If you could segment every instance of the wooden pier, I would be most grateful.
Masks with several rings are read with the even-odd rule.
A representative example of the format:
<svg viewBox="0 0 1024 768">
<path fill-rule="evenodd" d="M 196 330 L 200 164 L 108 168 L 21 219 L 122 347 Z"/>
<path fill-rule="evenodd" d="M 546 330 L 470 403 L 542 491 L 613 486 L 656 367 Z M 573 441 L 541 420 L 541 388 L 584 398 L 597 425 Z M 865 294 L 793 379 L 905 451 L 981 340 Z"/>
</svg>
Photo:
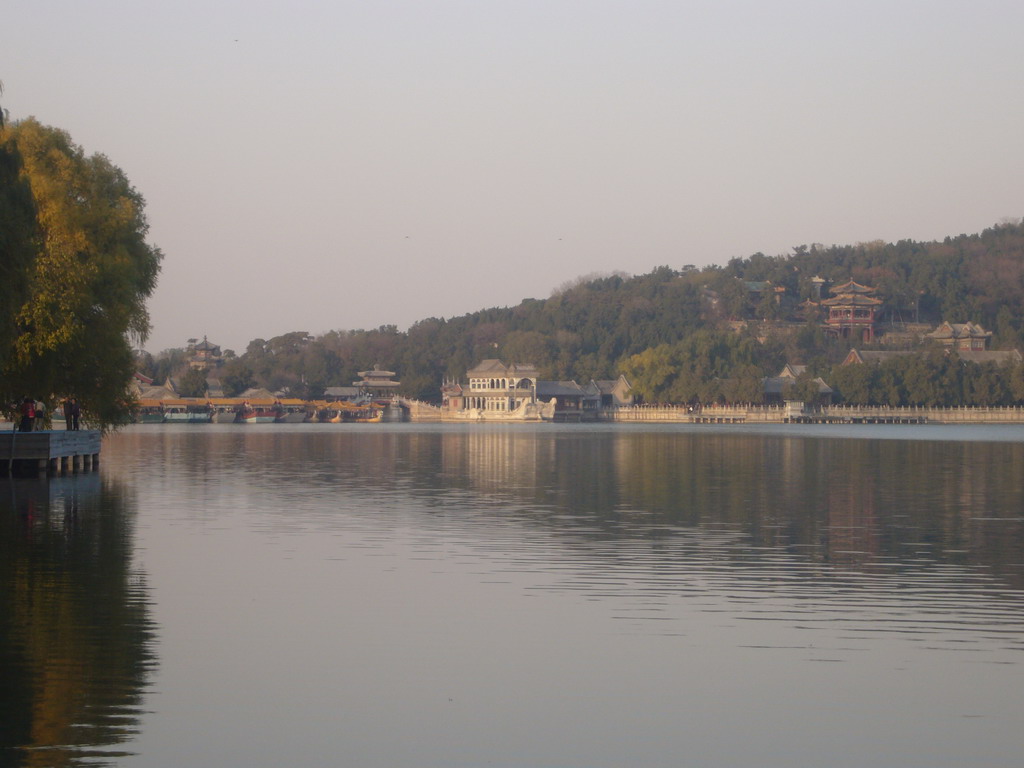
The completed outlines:
<svg viewBox="0 0 1024 768">
<path fill-rule="evenodd" d="M 15 474 L 61 474 L 72 472 L 88 471 L 98 468 L 101 439 L 101 433 L 97 430 L 66 431 L 60 430 L 49 430 L 34 432 L 0 432 L 0 476 Z"/>
</svg>

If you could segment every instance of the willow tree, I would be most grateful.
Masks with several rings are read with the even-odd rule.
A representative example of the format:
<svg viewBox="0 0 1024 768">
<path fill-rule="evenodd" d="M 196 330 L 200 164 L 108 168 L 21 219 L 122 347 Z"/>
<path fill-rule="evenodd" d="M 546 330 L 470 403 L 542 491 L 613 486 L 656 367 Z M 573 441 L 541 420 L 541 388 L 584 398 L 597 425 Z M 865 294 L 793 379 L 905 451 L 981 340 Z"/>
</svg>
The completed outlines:
<svg viewBox="0 0 1024 768">
<path fill-rule="evenodd" d="M 28 297 L 28 274 L 35 257 L 36 237 L 36 214 L 30 186 L 21 173 L 22 167 L 21 157 L 13 142 L 2 141 L 0 145 L 0 371 L 4 370 L 18 333 L 15 317 Z M 0 108 L 0 132 L 4 131 L 5 113 Z"/>
<path fill-rule="evenodd" d="M 0 152 L 21 164 L 17 180 L 0 175 L 0 195 L 7 195 L 12 184 L 29 187 L 34 213 L 31 259 L 17 268 L 22 284 L 21 294 L 3 306 L 3 325 L 10 332 L 7 356 L 0 358 L 0 394 L 6 403 L 27 395 L 53 401 L 76 396 L 89 423 L 105 428 L 127 422 L 133 402 L 127 387 L 133 372 L 132 348 L 147 337 L 150 325 L 145 303 L 155 286 L 162 254 L 145 240 L 148 231 L 143 199 L 120 170 L 103 155 L 86 155 L 65 132 L 29 119 L 0 127 Z"/>
</svg>

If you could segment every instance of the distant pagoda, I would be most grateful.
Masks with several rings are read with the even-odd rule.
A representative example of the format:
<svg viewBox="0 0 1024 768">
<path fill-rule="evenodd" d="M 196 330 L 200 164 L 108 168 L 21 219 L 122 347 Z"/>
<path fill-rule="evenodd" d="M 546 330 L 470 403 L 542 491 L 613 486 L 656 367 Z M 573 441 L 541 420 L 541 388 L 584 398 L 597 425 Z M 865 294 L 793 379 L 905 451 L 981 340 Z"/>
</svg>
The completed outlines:
<svg viewBox="0 0 1024 768">
<path fill-rule="evenodd" d="M 374 365 L 372 370 L 357 372 L 361 380 L 353 382 L 353 386 L 358 388 L 363 393 L 373 398 L 384 398 L 393 396 L 401 385 L 401 383 L 392 379 L 397 374 L 392 371 L 382 370 L 379 365 Z"/>
<path fill-rule="evenodd" d="M 877 316 L 880 312 L 883 302 L 872 295 L 877 289 L 857 283 L 851 279 L 846 283 L 835 287 L 831 290 L 833 297 L 820 302 L 827 312 L 825 331 L 834 337 L 859 340 L 862 344 L 875 341 Z"/>
</svg>

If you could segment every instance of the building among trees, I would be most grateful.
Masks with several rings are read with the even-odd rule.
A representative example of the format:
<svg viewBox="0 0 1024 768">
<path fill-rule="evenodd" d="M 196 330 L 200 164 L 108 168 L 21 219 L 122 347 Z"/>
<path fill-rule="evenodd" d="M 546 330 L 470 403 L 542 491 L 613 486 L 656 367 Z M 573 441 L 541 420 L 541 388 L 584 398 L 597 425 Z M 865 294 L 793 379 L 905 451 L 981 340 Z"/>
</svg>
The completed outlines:
<svg viewBox="0 0 1024 768">
<path fill-rule="evenodd" d="M 991 339 L 992 333 L 983 329 L 980 325 L 971 322 L 961 323 L 951 323 L 947 321 L 925 336 L 947 348 L 957 351 L 982 351 L 987 349 Z"/>
<path fill-rule="evenodd" d="M 204 335 L 202 342 L 195 343 L 195 340 L 189 340 L 188 352 L 189 358 L 189 367 L 195 370 L 207 371 L 221 364 L 222 360 L 221 347 L 208 341 L 207 337 Z"/>
<path fill-rule="evenodd" d="M 401 385 L 399 381 L 394 381 L 395 371 L 381 370 L 379 365 L 375 365 L 372 370 L 358 372 L 360 379 L 353 382 L 353 386 L 358 388 L 360 392 L 373 398 L 380 398 L 391 397 L 397 392 Z"/>
<path fill-rule="evenodd" d="M 820 377 L 812 377 L 809 373 L 806 365 L 796 365 L 787 363 L 777 376 L 764 378 L 764 404 L 778 404 L 788 400 L 797 400 L 818 405 L 828 405 L 832 403 L 833 389 Z"/>
<path fill-rule="evenodd" d="M 871 295 L 877 292 L 875 288 L 862 285 L 852 280 L 832 289 L 833 297 L 820 302 L 827 311 L 826 321 L 826 332 L 834 336 L 845 339 L 859 340 L 863 343 L 871 343 L 875 340 L 877 317 L 883 302 Z"/>
<path fill-rule="evenodd" d="M 491 414 L 500 417 L 519 411 L 525 414 L 531 406 L 544 406 L 545 417 L 560 420 L 585 420 L 589 417 L 596 417 L 596 412 L 602 407 L 633 404 L 630 385 L 624 376 L 611 380 L 591 380 L 585 387 L 572 380 L 547 381 L 539 379 L 538 367 L 530 364 L 505 363 L 497 359 L 486 359 L 467 372 L 467 384 L 447 379 L 442 385 L 442 406 L 451 412 L 479 411 L 482 415 Z"/>
<path fill-rule="evenodd" d="M 630 383 L 625 376 L 621 375 L 616 379 L 608 380 L 592 380 L 587 387 L 588 394 L 597 398 L 599 407 L 621 407 L 634 405 L 635 400 Z"/>
<path fill-rule="evenodd" d="M 488 411 L 514 411 L 524 404 L 536 404 L 539 370 L 532 364 L 513 364 L 506 365 L 499 359 L 486 359 L 467 372 L 468 388 L 460 388 L 462 394 L 457 403 L 450 406 L 458 410 L 472 408 Z"/>
</svg>

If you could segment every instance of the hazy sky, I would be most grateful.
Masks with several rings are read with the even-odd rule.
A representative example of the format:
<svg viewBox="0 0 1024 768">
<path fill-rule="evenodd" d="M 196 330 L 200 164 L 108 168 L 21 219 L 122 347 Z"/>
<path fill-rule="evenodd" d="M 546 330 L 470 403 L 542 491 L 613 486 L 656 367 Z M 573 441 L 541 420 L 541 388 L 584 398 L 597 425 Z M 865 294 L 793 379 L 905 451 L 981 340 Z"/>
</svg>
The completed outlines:
<svg viewBox="0 0 1024 768">
<path fill-rule="evenodd" d="M 935 238 L 973 232 L 1024 213 L 1024 2 L 1015 1 L 715 2 L 405 1 L 34 0 L 7 4 L 0 29 L 1 103 L 15 120 L 30 116 L 66 130 L 86 151 L 106 153 L 146 198 L 152 240 L 165 254 L 160 284 L 150 304 L 154 329 L 146 348 L 155 352 L 201 336 L 241 352 L 253 337 L 410 323 L 550 296 L 552 289 L 583 274 L 719 263 L 759 251 L 779 255 L 800 244 Z"/>
</svg>

